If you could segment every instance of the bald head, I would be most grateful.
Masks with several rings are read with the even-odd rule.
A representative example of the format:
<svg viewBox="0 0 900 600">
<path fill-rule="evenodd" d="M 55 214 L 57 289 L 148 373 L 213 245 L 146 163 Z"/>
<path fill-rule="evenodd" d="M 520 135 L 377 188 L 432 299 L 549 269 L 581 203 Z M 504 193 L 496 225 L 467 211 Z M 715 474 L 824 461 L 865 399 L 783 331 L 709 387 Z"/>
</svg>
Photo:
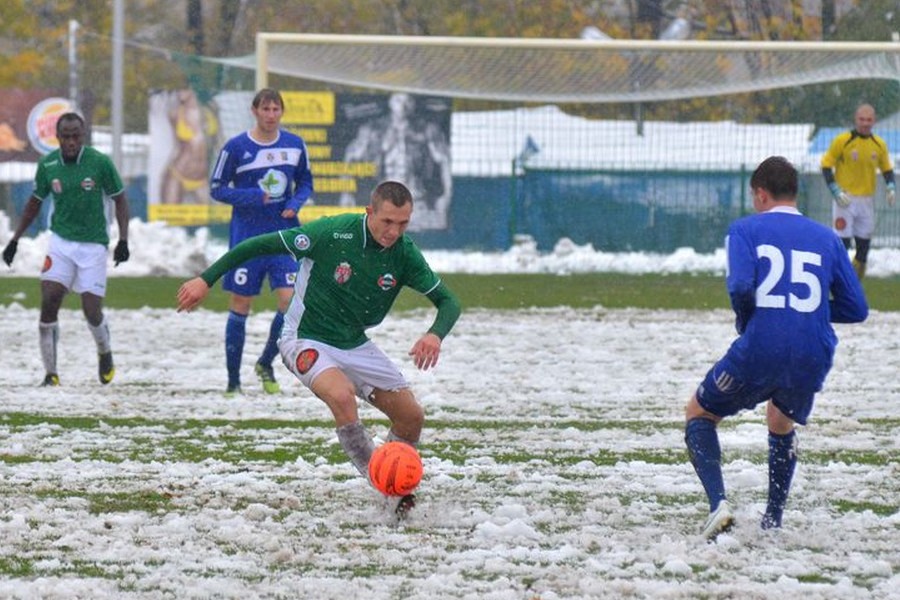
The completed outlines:
<svg viewBox="0 0 900 600">
<path fill-rule="evenodd" d="M 861 135 L 866 136 L 871 135 L 876 119 L 876 114 L 873 106 L 869 104 L 861 104 L 855 112 L 854 121 L 855 130 Z"/>
</svg>

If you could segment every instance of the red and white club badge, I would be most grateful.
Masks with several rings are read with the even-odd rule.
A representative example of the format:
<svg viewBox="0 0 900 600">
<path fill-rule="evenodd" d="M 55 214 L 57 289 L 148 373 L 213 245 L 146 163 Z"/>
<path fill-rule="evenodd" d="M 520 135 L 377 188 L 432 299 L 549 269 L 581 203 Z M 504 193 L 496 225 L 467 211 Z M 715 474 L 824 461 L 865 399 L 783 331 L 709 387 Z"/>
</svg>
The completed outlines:
<svg viewBox="0 0 900 600">
<path fill-rule="evenodd" d="M 347 282 L 350 278 L 352 274 L 352 269 L 349 263 L 345 262 L 341 262 L 336 268 L 334 273 L 334 277 L 335 281 L 339 284 L 343 284 Z"/>
</svg>

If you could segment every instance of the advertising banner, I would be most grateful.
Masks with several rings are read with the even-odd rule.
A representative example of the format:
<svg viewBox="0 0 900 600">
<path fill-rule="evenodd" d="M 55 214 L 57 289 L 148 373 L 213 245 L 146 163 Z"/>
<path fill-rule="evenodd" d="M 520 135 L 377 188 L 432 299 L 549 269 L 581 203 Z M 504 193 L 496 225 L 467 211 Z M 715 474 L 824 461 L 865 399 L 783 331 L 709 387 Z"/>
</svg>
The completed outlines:
<svg viewBox="0 0 900 600">
<path fill-rule="evenodd" d="M 307 144 L 314 180 L 315 194 L 300 212 L 301 222 L 340 212 L 362 212 L 375 185 L 386 178 L 401 181 L 411 189 L 416 204 L 409 230 L 445 229 L 452 192 L 450 137 L 451 102 L 445 98 L 399 94 L 335 94 L 331 92 L 281 91 L 286 105 L 281 127 L 300 135 Z M 150 104 L 150 161 L 148 177 L 148 219 L 186 225 L 228 222 L 231 207 L 209 199 L 208 173 L 222 144 L 236 134 L 253 128 L 254 122 L 250 107 L 254 92 L 221 92 L 206 106 L 199 104 L 193 92 L 185 90 L 152 94 Z"/>
</svg>

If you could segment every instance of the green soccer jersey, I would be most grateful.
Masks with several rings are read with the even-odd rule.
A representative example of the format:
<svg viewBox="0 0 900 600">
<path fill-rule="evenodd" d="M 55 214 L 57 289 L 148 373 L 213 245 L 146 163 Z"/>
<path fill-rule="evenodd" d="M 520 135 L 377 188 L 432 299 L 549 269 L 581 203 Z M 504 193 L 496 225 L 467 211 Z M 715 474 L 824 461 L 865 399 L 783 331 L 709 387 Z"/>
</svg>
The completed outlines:
<svg viewBox="0 0 900 600">
<path fill-rule="evenodd" d="M 105 197 L 117 195 L 123 191 L 124 187 L 117 170 L 109 157 L 93 148 L 84 146 L 75 163 L 64 163 L 58 149 L 39 160 L 35 180 L 34 197 L 43 200 L 52 195 L 54 203 L 50 229 L 64 239 L 79 242 L 91 242 L 108 245 L 109 241 Z"/>
<path fill-rule="evenodd" d="M 299 261 L 299 267 L 294 298 L 285 317 L 284 332 L 296 331 L 297 337 L 318 340 L 342 349 L 356 348 L 367 340 L 365 330 L 382 322 L 403 286 L 407 286 L 427 296 L 439 310 L 430 331 L 444 338 L 460 314 L 459 302 L 431 269 L 413 241 L 404 235 L 391 248 L 384 248 L 370 237 L 366 224 L 366 217 L 358 214 L 344 214 L 320 218 L 303 226 L 251 238 L 235 247 L 206 270 L 201 276 L 210 286 L 227 271 L 248 259 L 261 254 L 290 253 Z"/>
</svg>

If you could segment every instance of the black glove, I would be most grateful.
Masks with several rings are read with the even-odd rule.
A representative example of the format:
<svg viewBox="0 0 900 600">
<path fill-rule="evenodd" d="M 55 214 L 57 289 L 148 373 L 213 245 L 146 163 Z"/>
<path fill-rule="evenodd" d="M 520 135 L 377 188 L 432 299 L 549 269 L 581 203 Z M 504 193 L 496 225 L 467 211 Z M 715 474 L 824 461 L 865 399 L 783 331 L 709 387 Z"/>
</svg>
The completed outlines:
<svg viewBox="0 0 900 600">
<path fill-rule="evenodd" d="M 17 251 L 17 241 L 12 239 L 4 249 L 2 255 L 4 262 L 10 267 Z"/>
<path fill-rule="evenodd" d="M 114 250 L 113 259 L 114 257 L 115 266 L 118 266 L 120 262 L 125 262 L 129 260 L 130 254 L 127 240 L 119 240 Z"/>
</svg>

